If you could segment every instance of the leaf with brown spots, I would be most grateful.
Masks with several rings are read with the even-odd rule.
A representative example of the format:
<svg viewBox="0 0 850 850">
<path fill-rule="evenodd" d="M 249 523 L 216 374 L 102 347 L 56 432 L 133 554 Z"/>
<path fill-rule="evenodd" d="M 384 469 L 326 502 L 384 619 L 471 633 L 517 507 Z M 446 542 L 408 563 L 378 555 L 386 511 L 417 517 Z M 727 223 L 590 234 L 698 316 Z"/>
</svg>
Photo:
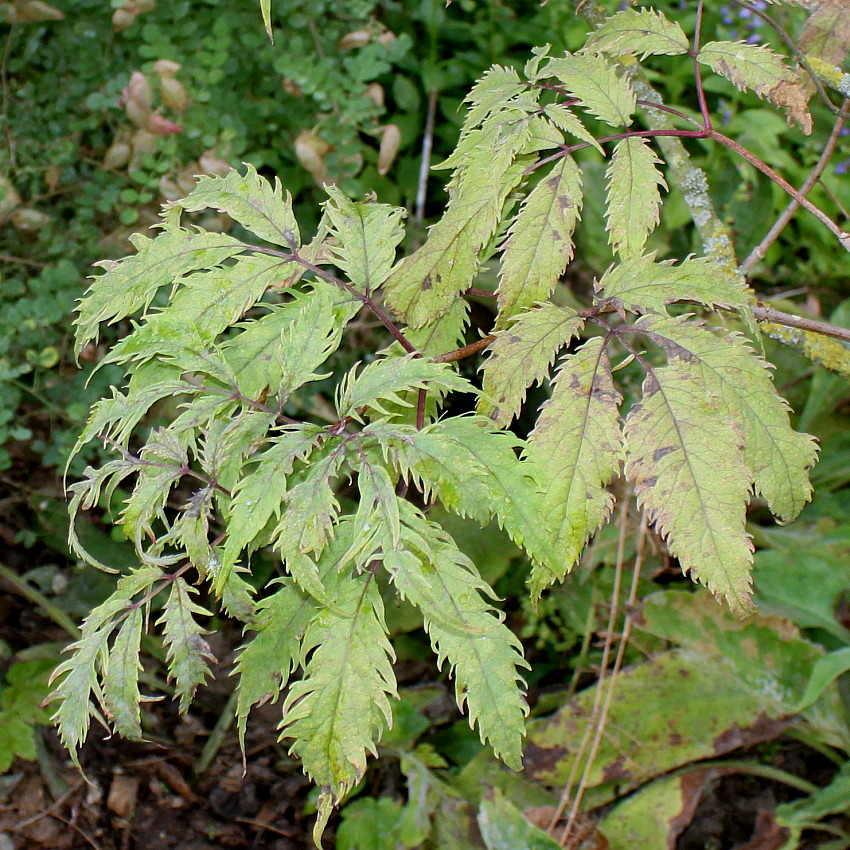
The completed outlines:
<svg viewBox="0 0 850 850">
<path fill-rule="evenodd" d="M 707 391 L 692 361 L 672 358 L 668 366 L 652 370 L 644 380 L 642 401 L 634 405 L 626 420 L 625 433 L 628 450 L 625 473 L 635 489 L 638 502 L 660 534 L 667 539 L 669 551 L 678 558 L 683 570 L 718 595 L 723 597 L 738 614 L 750 610 L 752 544 L 745 530 L 745 508 L 753 476 L 744 464 L 742 427 Z"/>
<path fill-rule="evenodd" d="M 704 45 L 697 56 L 698 61 L 725 77 L 740 90 L 749 90 L 779 106 L 788 108 L 790 118 L 797 122 L 805 134 L 810 134 L 812 129 L 812 119 L 806 108 L 807 95 L 799 74 L 787 66 L 781 57 L 766 46 L 724 41 L 720 42 L 710 42 Z"/>
<path fill-rule="evenodd" d="M 619 470 L 623 455 L 623 441 L 618 420 L 621 397 L 613 383 L 603 338 L 595 337 L 585 343 L 578 351 L 565 357 L 555 379 L 552 398 L 544 404 L 534 430 L 529 438 L 527 458 L 539 468 L 542 495 L 541 524 L 552 538 L 561 556 L 557 575 L 534 566 L 530 580 L 531 593 L 536 598 L 555 580 L 562 580 L 578 559 L 590 536 L 608 519 L 614 500 L 605 488 Z"/>
<path fill-rule="evenodd" d="M 580 331 L 584 323 L 571 308 L 548 303 L 518 315 L 507 330 L 497 332 L 496 338 L 488 348 L 489 355 L 482 368 L 484 373 L 481 397 L 478 406 L 478 413 L 487 416 L 499 427 L 507 426 L 520 410 L 529 386 L 542 380 L 546 376 L 558 350 Z"/>
<path fill-rule="evenodd" d="M 509 317 L 538 302 L 549 298 L 574 253 L 573 233 L 580 216 L 583 198 L 581 172 L 571 156 L 566 155 L 559 160 L 527 197 L 512 225 L 503 247 L 501 276 L 497 293 L 500 312 L 499 323 L 502 328 Z"/>
</svg>

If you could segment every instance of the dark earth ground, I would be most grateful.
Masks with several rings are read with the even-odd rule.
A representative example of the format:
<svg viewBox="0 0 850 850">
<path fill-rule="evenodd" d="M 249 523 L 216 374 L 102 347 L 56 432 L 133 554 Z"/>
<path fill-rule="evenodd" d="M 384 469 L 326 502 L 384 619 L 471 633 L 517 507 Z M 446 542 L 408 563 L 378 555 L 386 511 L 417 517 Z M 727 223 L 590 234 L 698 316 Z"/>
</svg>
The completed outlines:
<svg viewBox="0 0 850 850">
<path fill-rule="evenodd" d="M 145 713 L 150 741 L 140 744 L 106 738 L 96 725 L 80 757 L 88 782 L 75 770 L 51 729 L 40 728 L 37 761 L 15 760 L 10 771 L 0 777 L 0 850 L 76 850 L 83 847 L 98 850 L 213 850 L 217 848 L 262 848 L 293 850 L 311 847 L 310 785 L 276 739 L 279 706 L 265 706 L 253 712 L 246 742 L 247 768 L 245 775 L 235 732 L 224 719 L 233 713 L 227 702 L 233 681 L 226 676 L 239 635 L 212 636 L 214 653 L 222 660 L 216 676 L 184 719 L 169 700 L 148 704 Z M 771 815 L 776 804 L 796 798 L 801 793 L 763 778 L 732 772 L 706 775 L 694 786 L 691 809 L 686 816 L 674 850 L 778 850 L 786 839 Z M 0 577 L 0 637 L 15 651 L 50 642 L 68 643 L 67 635 Z M 836 769 L 827 759 L 797 741 L 781 739 L 760 749 L 729 754 L 729 758 L 766 762 L 820 786 L 828 784 Z M 366 777 L 365 793 L 403 797 L 403 778 L 390 760 L 372 767 Z M 56 551 L 15 550 L 6 539 L 4 562 L 22 573 L 43 557 L 56 561 Z M 406 685 L 420 684 L 437 674 L 426 665 L 407 663 L 397 673 Z M 835 838 L 825 833 L 808 832 L 800 848 L 814 848 Z M 205 748 L 214 753 L 207 768 L 198 770 Z M 325 847 L 333 847 L 334 819 L 326 833 Z M 838 817 L 832 824 L 848 831 L 850 820 Z M 470 836 L 469 847 L 485 847 L 477 836 Z M 605 850 L 605 844 L 597 842 L 580 850 Z M 0 672 L 16 659 L 0 660 Z"/>
</svg>

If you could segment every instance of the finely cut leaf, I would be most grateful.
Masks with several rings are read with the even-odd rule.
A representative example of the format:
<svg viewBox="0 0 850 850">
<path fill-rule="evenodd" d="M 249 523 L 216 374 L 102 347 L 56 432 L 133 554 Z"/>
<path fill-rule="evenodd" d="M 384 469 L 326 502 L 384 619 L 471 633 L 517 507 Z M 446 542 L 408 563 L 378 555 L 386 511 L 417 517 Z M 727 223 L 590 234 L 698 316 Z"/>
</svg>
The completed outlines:
<svg viewBox="0 0 850 850">
<path fill-rule="evenodd" d="M 403 208 L 366 201 L 354 203 L 334 186 L 326 185 L 325 190 L 330 196 L 330 200 L 324 204 L 325 213 L 331 226 L 331 234 L 338 244 L 331 244 L 330 251 L 334 264 L 344 271 L 351 284 L 360 291 L 369 294 L 384 283 L 395 261 L 396 248 L 404 236 L 404 229 L 401 223 L 406 214 Z"/>
<path fill-rule="evenodd" d="M 301 592 L 293 582 L 281 578 L 278 582 L 280 588 L 274 594 L 260 601 L 255 621 L 249 627 L 257 633 L 241 648 L 233 674 L 238 676 L 237 727 L 243 752 L 247 719 L 252 707 L 269 701 L 276 702 L 282 689 L 287 685 L 290 676 L 302 661 L 301 641 L 308 624 L 317 609 L 312 598 Z"/>
<path fill-rule="evenodd" d="M 529 386 L 545 379 L 559 349 L 582 330 L 584 321 L 570 308 L 547 303 L 516 316 L 508 329 L 496 333 L 496 339 L 488 346 L 489 355 L 482 366 L 483 374 L 482 397 L 479 401 L 477 412 L 491 419 L 496 426 L 505 428 L 519 411 Z"/>
<path fill-rule="evenodd" d="M 317 444 L 323 431 L 320 427 L 307 424 L 283 429 L 281 433 L 270 440 L 270 446 L 264 451 L 251 459 L 251 468 L 247 470 L 234 489 L 228 521 L 228 534 L 222 557 L 221 570 L 215 581 L 216 589 L 223 586 L 241 551 L 250 545 L 258 537 L 272 517 L 280 515 L 287 493 L 287 478 L 292 472 L 296 461 L 305 461 Z"/>
<path fill-rule="evenodd" d="M 579 219 L 583 200 L 581 172 L 571 156 L 565 155 L 553 167 L 527 197 L 511 227 L 503 247 L 501 274 L 497 294 L 499 306 L 499 322 L 503 327 L 508 318 L 533 304 L 548 299 L 574 253 L 573 232 Z"/>
<path fill-rule="evenodd" d="M 746 338 L 738 334 L 717 335 L 703 325 L 681 318 L 648 317 L 640 323 L 657 341 L 691 364 L 705 392 L 711 393 L 743 428 L 745 462 L 751 471 L 756 494 L 764 498 L 772 512 L 783 522 L 791 521 L 799 514 L 812 492 L 807 471 L 814 465 L 817 455 L 817 444 L 809 435 L 797 433 L 790 426 L 788 405 L 778 394 L 770 376 L 768 364 L 753 352 Z"/>
<path fill-rule="evenodd" d="M 167 650 L 167 661 L 170 680 L 175 682 L 175 695 L 179 700 L 180 713 L 188 711 L 197 686 L 204 683 L 210 673 L 208 662 L 217 662 L 203 636 L 210 633 L 196 622 L 193 615 L 212 616 L 210 612 L 193 601 L 190 594 L 197 593 L 196 589 L 187 584 L 184 579 L 178 577 L 173 582 L 171 591 L 164 605 L 162 615 L 158 622 L 163 630 L 163 637 Z"/>
<path fill-rule="evenodd" d="M 527 709 L 518 668 L 527 665 L 522 656 L 520 643 L 481 595 L 493 596 L 492 591 L 478 575 L 471 561 L 458 550 L 453 540 L 436 524 L 428 521 L 409 502 L 401 502 L 404 521 L 401 546 L 395 548 L 389 540 L 384 547 L 383 562 L 400 594 L 420 609 L 440 667 L 447 659 L 455 681 L 456 697 L 460 708 L 466 707 L 471 728 L 477 724 L 480 736 L 509 767 L 519 771 L 522 765 L 521 743 Z"/>
<path fill-rule="evenodd" d="M 555 103 L 546 105 L 543 109 L 544 114 L 559 129 L 591 145 L 604 155 L 604 150 L 593 134 L 587 129 L 576 115 L 564 104 Z"/>
<path fill-rule="evenodd" d="M 624 429 L 628 450 L 625 472 L 634 487 L 638 503 L 667 542 L 669 550 L 678 559 L 684 571 L 727 600 L 732 610 L 741 613 L 752 610 L 750 575 L 753 545 L 745 529 L 745 508 L 752 478 L 743 460 L 743 436 L 741 428 L 706 390 L 695 369 L 686 359 L 676 359 L 671 365 L 653 370 L 644 381 L 642 400 L 631 409 Z"/>
<path fill-rule="evenodd" d="M 450 352 L 461 346 L 464 341 L 464 333 L 469 321 L 469 315 L 470 307 L 469 302 L 463 299 L 456 299 L 448 311 L 430 322 L 418 328 L 405 329 L 405 335 L 413 347 L 425 357 L 435 357 Z M 397 351 L 401 355 L 401 348 L 397 345 Z"/>
<path fill-rule="evenodd" d="M 401 261 L 392 271 L 385 285 L 387 301 L 392 310 L 413 327 L 422 327 L 446 311 L 459 293 L 470 286 L 479 269 L 481 253 L 496 233 L 506 198 L 522 178 L 523 163 L 513 163 L 519 143 L 503 145 L 496 153 L 487 148 L 476 149 L 463 170 L 463 178 L 456 187 L 443 217 L 430 228 L 428 239 L 421 248 Z M 520 133 L 519 140 L 524 143 L 525 137 Z"/>
<path fill-rule="evenodd" d="M 474 392 L 472 384 L 453 371 L 451 365 L 429 361 L 415 355 L 407 355 L 401 358 L 383 359 L 374 361 L 366 366 L 359 374 L 352 370 L 343 381 L 337 406 L 342 418 L 348 416 L 360 422 L 364 421 L 359 408 L 369 407 L 381 415 L 391 415 L 384 405 L 406 405 L 400 393 L 409 390 L 437 387 L 447 391 Z"/>
<path fill-rule="evenodd" d="M 640 256 L 648 236 L 659 223 L 660 195 L 658 186 L 667 189 L 666 181 L 656 167 L 661 161 L 645 139 L 638 137 L 627 137 L 617 142 L 607 174 L 608 186 L 606 218 L 608 223 L 609 242 L 625 261 Z"/>
<path fill-rule="evenodd" d="M 542 75 L 556 77 L 569 93 L 580 100 L 583 108 L 609 125 L 619 128 L 630 126 L 636 105 L 635 93 L 627 79 L 617 75 L 614 65 L 603 57 L 595 54 L 568 54 L 564 57 L 551 59 L 543 70 Z"/>
<path fill-rule="evenodd" d="M 633 54 L 644 60 L 649 55 L 678 55 L 686 53 L 689 48 L 688 39 L 678 23 L 671 21 L 658 11 L 648 9 L 627 9 L 617 13 L 606 20 L 589 36 L 585 45 L 585 50 L 609 53 L 614 55 Z"/>
<path fill-rule="evenodd" d="M 286 561 L 287 568 L 301 588 L 321 601 L 325 600 L 325 589 L 320 579 L 318 569 L 311 556 L 318 558 L 333 535 L 339 507 L 332 485 L 344 459 L 345 443 L 339 438 L 331 438 L 324 441 L 322 458 L 313 462 L 306 471 L 302 480 L 289 491 L 286 498 L 286 508 L 272 534 L 274 547 Z"/>
<path fill-rule="evenodd" d="M 104 666 L 102 677 L 103 685 L 103 705 L 116 731 L 124 737 L 134 740 L 141 739 L 140 710 L 139 673 L 142 669 L 139 656 L 143 622 L 143 609 L 139 607 L 131 610 L 119 629 Z"/>
<path fill-rule="evenodd" d="M 294 739 L 290 750 L 300 757 L 305 771 L 316 784 L 327 788 L 334 806 L 361 779 L 366 768 L 367 753 L 376 754 L 376 741 L 393 720 L 388 696 L 397 696 L 395 679 L 392 668 L 393 650 L 387 638 L 382 600 L 371 574 L 352 576 L 346 571 L 333 571 L 326 578 L 332 605 L 319 611 L 310 622 L 303 640 L 302 657 L 308 658 L 302 680 L 291 685 L 284 703 L 280 737 Z"/>
<path fill-rule="evenodd" d="M 196 186 L 186 197 L 174 204 L 189 212 L 196 212 L 210 207 L 228 215 L 244 227 L 266 241 L 288 248 L 300 245 L 299 229 L 292 210 L 292 199 L 289 192 L 284 192 L 279 180 L 275 178 L 274 186 L 257 172 L 252 165 L 245 163 L 246 172 L 243 176 L 236 169 L 232 170 L 224 177 L 216 175 L 199 177 Z"/>
<path fill-rule="evenodd" d="M 521 81 L 516 71 L 512 68 L 495 65 L 483 74 L 481 79 L 475 83 L 463 102 L 471 104 L 465 123 L 465 129 L 470 130 L 481 125 L 492 115 L 501 111 L 514 100 L 528 91 L 528 85 Z"/>
<path fill-rule="evenodd" d="M 552 397 L 543 405 L 534 430 L 528 440 L 527 459 L 539 467 L 542 496 L 540 522 L 552 538 L 561 557 L 556 574 L 534 568 L 529 582 L 533 598 L 539 598 L 543 590 L 555 580 L 562 580 L 577 561 L 589 539 L 608 519 L 615 499 L 605 488 L 619 471 L 625 454 L 619 419 L 619 405 L 622 399 L 613 382 L 603 337 L 593 337 L 575 352 L 564 357 L 554 382 Z"/>
<path fill-rule="evenodd" d="M 151 524 L 155 518 L 164 518 L 164 508 L 173 486 L 181 479 L 188 469 L 186 449 L 175 434 L 166 429 L 154 429 L 140 454 L 136 484 L 120 516 L 127 536 L 134 541 L 138 554 L 144 558 L 143 536 L 153 536 Z"/>
<path fill-rule="evenodd" d="M 522 546 L 533 560 L 544 569 L 553 570 L 560 557 L 539 521 L 539 500 L 531 469 L 517 460 L 514 449 L 524 446 L 523 442 L 509 434 L 493 430 L 493 424 L 482 417 L 466 416 L 443 419 L 420 430 L 401 424 L 375 423 L 364 429 L 363 435 L 376 438 L 393 465 L 401 475 L 413 481 L 426 497 L 436 494 L 449 509 L 485 524 L 494 514 L 516 544 Z"/>
<path fill-rule="evenodd" d="M 194 273 L 183 278 L 181 287 L 162 312 L 148 318 L 148 326 L 163 324 L 178 334 L 189 326 L 198 331 L 202 340 L 210 343 L 221 333 L 240 319 L 249 308 L 255 305 L 267 290 L 290 275 L 293 264 L 279 258 L 266 255 L 243 255 L 233 264 L 224 269 Z"/>
<path fill-rule="evenodd" d="M 389 530 L 393 546 L 398 545 L 400 533 L 400 500 L 395 490 L 396 483 L 395 476 L 391 476 L 382 462 L 379 451 L 374 450 L 370 451 L 358 443 L 356 460 L 351 463 L 358 474 L 357 480 L 359 493 L 358 509 L 353 521 L 355 544 L 348 554 L 352 557 L 358 570 L 366 568 L 374 553 L 369 533 L 377 522 Z"/>
<path fill-rule="evenodd" d="M 93 694 L 102 705 L 104 697 L 99 684 L 99 674 L 107 665 L 110 638 L 118 624 L 116 617 L 132 606 L 134 596 L 147 592 L 162 576 L 162 571 L 155 567 L 145 566 L 120 578 L 113 593 L 102 603 L 94 608 L 82 624 L 80 639 L 65 649 L 72 655 L 59 664 L 51 676 L 51 682 L 60 681 L 49 697 L 50 701 L 60 700 L 60 704 L 51 720 L 56 724 L 63 744 L 69 751 L 74 762 L 79 766 L 77 751 L 86 738 L 91 717 L 98 714 L 92 699 Z"/>
<path fill-rule="evenodd" d="M 704 45 L 697 56 L 697 60 L 723 76 L 740 90 L 750 90 L 778 106 L 788 108 L 790 117 L 798 123 L 805 134 L 812 133 L 812 118 L 806 107 L 808 97 L 799 74 L 784 63 L 783 57 L 762 45 L 726 41 L 720 42 L 710 42 Z"/>
<path fill-rule="evenodd" d="M 186 273 L 201 269 L 212 269 L 227 259 L 244 252 L 247 248 L 244 244 L 226 235 L 189 230 L 167 225 L 165 231 L 152 240 L 138 233 L 129 238 L 138 253 L 119 261 L 103 261 L 98 264 L 108 271 L 95 279 L 79 303 L 77 311 L 75 351 L 77 355 L 87 343 L 97 338 L 99 325 L 103 322 L 113 323 L 149 305 L 162 286 L 169 285 Z"/>
<path fill-rule="evenodd" d="M 710 258 L 688 258 L 675 267 L 672 260 L 657 262 L 654 253 L 626 260 L 608 270 L 595 286 L 599 299 L 615 298 L 621 300 L 626 309 L 635 312 L 656 312 L 665 314 L 667 305 L 677 301 L 690 301 L 714 307 L 746 309 L 751 301 L 751 293 L 744 282 L 724 269 L 717 261 Z"/>
<path fill-rule="evenodd" d="M 299 313 L 281 333 L 281 343 L 277 353 L 281 371 L 280 392 L 286 397 L 304 384 L 327 377 L 331 373 L 319 374 L 313 371 L 325 362 L 340 344 L 344 327 L 339 321 L 335 309 L 335 304 L 326 286 L 320 286 L 304 299 Z"/>
</svg>

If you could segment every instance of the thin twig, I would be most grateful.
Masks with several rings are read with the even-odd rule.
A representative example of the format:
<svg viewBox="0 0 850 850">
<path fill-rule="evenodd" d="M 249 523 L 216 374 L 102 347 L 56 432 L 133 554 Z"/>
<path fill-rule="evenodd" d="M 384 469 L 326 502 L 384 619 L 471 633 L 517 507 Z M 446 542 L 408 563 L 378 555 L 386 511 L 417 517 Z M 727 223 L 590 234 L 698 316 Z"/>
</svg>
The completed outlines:
<svg viewBox="0 0 850 850">
<path fill-rule="evenodd" d="M 0 253 L 0 262 L 13 263 L 27 265 L 36 268 L 45 268 L 49 265 L 48 263 L 15 256 L 10 254 Z"/>
<path fill-rule="evenodd" d="M 587 761 L 586 775 L 588 775 L 596 759 L 609 714 L 619 674 L 623 664 L 633 622 L 631 613 L 636 605 L 647 534 L 647 522 L 646 515 L 642 514 L 638 534 L 637 548 L 634 562 L 632 578 L 626 605 L 623 629 L 613 667 L 607 685 L 604 703 L 596 725 L 595 735 Z M 585 777 L 583 777 L 575 798 L 571 819 L 577 818 L 582 796 L 585 789 Z M 569 822 L 563 833 L 561 843 L 563 847 L 570 837 Z M 614 592 L 618 593 L 620 585 L 616 584 Z M 620 561 L 618 550 L 618 566 Z"/>
<path fill-rule="evenodd" d="M 2 65 L 0 65 L 0 86 L 2 86 L 2 119 L 7 140 L 7 144 L 9 152 L 9 160 L 10 168 L 14 170 L 17 167 L 15 149 L 15 141 L 10 128 L 8 117 L 9 96 L 8 75 L 8 60 L 11 49 L 12 40 L 15 33 L 16 28 L 13 24 L 9 30 L 4 49 L 2 61 Z"/>
<path fill-rule="evenodd" d="M 496 336 L 491 334 L 481 339 L 462 347 L 435 357 L 431 358 L 432 362 L 441 363 L 454 362 L 473 355 L 477 353 L 485 348 L 496 339 Z"/>
<path fill-rule="evenodd" d="M 46 616 L 68 633 L 75 641 L 81 637 L 81 633 L 71 618 L 42 594 L 10 569 L 4 565 L 0 564 L 0 576 L 19 594 L 38 606 Z"/>
<path fill-rule="evenodd" d="M 850 330 L 817 320 L 786 313 L 761 304 L 753 308 L 753 313 L 758 322 L 769 322 L 787 327 L 795 328 L 815 333 L 850 343 Z"/>
<path fill-rule="evenodd" d="M 430 161 L 433 143 L 433 135 L 436 109 L 438 101 L 438 90 L 429 91 L 426 121 L 424 131 L 420 166 L 417 185 L 414 222 L 420 230 L 424 222 L 424 216 L 428 176 L 430 169 Z"/>
<path fill-rule="evenodd" d="M 584 769 L 575 794 L 572 798 L 572 804 L 568 818 L 561 837 L 561 845 L 566 847 L 576 825 L 584 792 L 587 786 L 603 729 L 601 722 L 605 689 L 617 617 L 619 613 L 619 600 L 623 569 L 625 561 L 625 546 L 628 528 L 628 500 L 624 498 L 620 507 L 618 543 L 613 586 L 607 627 L 604 640 L 602 659 L 600 664 L 599 677 L 595 687 L 594 699 L 586 732 L 592 728 L 594 732 L 590 752 L 585 759 L 584 752 L 585 740 L 582 741 L 581 757 L 578 752 L 575 757 L 577 763 L 580 758 L 584 760 Z M 568 785 L 562 798 L 562 802 L 569 800 L 571 791 Z"/>
<path fill-rule="evenodd" d="M 700 48 L 701 34 L 704 6 L 704 0 L 698 0 L 697 7 L 695 29 L 693 39 L 693 47 L 691 52 L 694 71 L 696 88 L 700 111 L 705 128 L 711 129 L 711 117 L 706 98 L 702 79 L 702 75 L 700 63 L 697 57 Z"/>
<path fill-rule="evenodd" d="M 844 249 L 850 252 L 850 233 L 846 232 L 818 207 L 810 201 L 770 166 L 754 154 L 734 140 L 715 130 L 707 130 L 706 137 L 718 142 L 741 156 L 784 190 L 791 198 L 796 200 L 798 204 L 807 210 L 835 235 Z"/>
<path fill-rule="evenodd" d="M 329 272 L 302 257 L 298 253 L 293 239 L 290 243 L 291 249 L 289 253 L 273 249 L 246 243 L 246 248 L 262 254 L 279 257 L 288 261 L 295 262 L 324 280 L 337 286 L 365 305 L 386 328 L 408 353 L 419 354 L 415 347 L 408 341 L 398 327 L 370 296 L 363 294 L 348 282 Z"/>
<path fill-rule="evenodd" d="M 43 818 L 59 808 L 71 795 L 85 784 L 83 780 L 78 780 L 75 784 L 70 787 L 46 809 L 40 811 L 22 821 L 15 824 L 11 829 L 15 832 L 20 832 Z"/>
<path fill-rule="evenodd" d="M 757 262 L 764 258 L 767 252 L 799 208 L 801 204 L 793 197 L 784 210 L 759 244 L 752 250 L 750 254 L 741 264 L 738 270 L 741 275 L 746 276 Z M 818 181 L 829 162 L 836 148 L 841 132 L 846 122 L 845 117 L 839 116 L 836 120 L 829 138 L 818 161 L 809 175 L 798 191 L 801 196 L 806 196 Z M 850 99 L 845 99 L 844 106 L 850 105 Z"/>
</svg>

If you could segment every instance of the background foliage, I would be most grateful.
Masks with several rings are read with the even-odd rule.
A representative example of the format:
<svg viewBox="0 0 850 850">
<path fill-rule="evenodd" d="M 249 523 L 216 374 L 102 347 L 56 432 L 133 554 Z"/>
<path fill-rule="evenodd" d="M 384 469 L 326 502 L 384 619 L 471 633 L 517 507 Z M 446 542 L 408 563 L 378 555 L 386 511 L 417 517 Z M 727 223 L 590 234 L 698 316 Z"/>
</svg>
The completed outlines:
<svg viewBox="0 0 850 850">
<path fill-rule="evenodd" d="M 441 172 L 431 176 L 425 206 L 416 208 L 420 161 L 430 102 L 434 104 L 433 162 L 453 149 L 464 113 L 458 108 L 472 83 L 492 62 L 521 68 L 532 46 L 549 42 L 554 54 L 580 46 L 589 28 L 568 4 L 467 3 L 276 3 L 274 46 L 240 3 L 104 4 L 85 1 L 73 4 L 3 3 L 7 28 L 3 68 L 4 180 L 0 322 L 0 429 L 5 541 L 9 546 L 7 586 L 36 600 L 38 610 L 68 629 L 110 590 L 110 578 L 81 576 L 67 552 L 59 475 L 92 404 L 120 377 L 107 365 L 85 384 L 105 350 L 94 346 L 82 351 L 83 372 L 73 366 L 69 317 L 94 260 L 127 253 L 127 235 L 150 224 L 160 204 L 191 189 L 190 175 L 245 161 L 282 177 L 307 231 L 322 195 L 314 178 L 331 176 L 351 198 L 374 190 L 383 202 L 406 205 L 423 225 L 441 210 Z M 587 781 L 586 804 L 605 805 L 627 788 L 610 770 L 626 770 L 642 788 L 633 807 L 674 812 L 686 793 L 676 775 L 647 782 L 691 761 L 726 754 L 710 747 L 719 732 L 751 722 L 777 687 L 786 695 L 769 709 L 777 720 L 802 709 L 815 665 L 824 684 L 845 668 L 846 518 L 847 496 L 846 383 L 783 347 L 769 345 L 779 385 L 800 414 L 796 425 L 822 439 L 823 459 L 813 474 L 817 495 L 798 523 L 785 529 L 768 528 L 757 505 L 747 527 L 756 540 L 756 597 L 763 614 L 787 617 L 829 653 L 831 668 L 814 660 L 820 652 L 773 619 L 753 628 L 773 649 L 748 657 L 751 636 L 723 617 L 684 634 L 700 603 L 652 584 L 672 581 L 663 552 L 650 545 L 643 556 L 639 596 L 656 592 L 626 661 L 640 662 L 643 651 L 666 648 L 619 680 L 611 711 L 622 740 L 659 738 L 658 748 L 628 754 L 635 764 L 622 767 L 623 743 L 601 751 Z M 412 671 L 383 750 L 396 761 L 394 781 L 371 775 L 341 816 L 336 839 L 340 847 L 417 846 L 430 834 L 436 846 L 480 833 L 487 846 L 547 846 L 519 815 L 517 807 L 549 805 L 572 767 L 568 760 L 528 765 L 530 785 L 497 772 L 471 732 L 440 701 L 445 690 L 432 669 L 425 689 L 414 671 L 428 645 L 404 606 L 386 613 L 402 663 Z M 617 559 L 617 527 L 601 533 L 576 572 L 534 610 L 525 599 L 522 559 L 497 529 L 459 523 L 451 531 L 505 602 L 509 624 L 523 639 L 534 663 L 529 680 L 539 716 L 567 705 L 531 733 L 543 752 L 555 726 L 590 710 L 596 697 L 593 671 L 604 657 L 594 638 L 604 632 L 618 564 L 636 554 L 637 521 L 626 520 L 630 541 Z M 811 310 L 845 326 L 847 261 L 818 223 L 799 213 L 755 271 L 754 286 L 794 312 Z M 760 100 L 718 80 L 707 85 L 715 123 L 800 186 L 819 156 L 832 122 L 827 109 L 814 101 L 814 133 L 805 137 Z M 694 141 L 689 152 L 708 172 L 715 206 L 734 227 L 738 256 L 744 258 L 788 200 L 780 190 L 726 149 Z M 30 660 L 32 632 L 18 615 L 4 629 L 3 729 L 16 731 L 0 752 L 33 759 L 47 670 L 59 646 L 45 643 Z M 604 168 L 585 162 L 586 202 L 569 283 L 583 293 L 611 258 L 603 226 Z M 785 50 L 780 37 L 747 8 L 707 9 L 703 38 L 757 38 Z M 850 147 L 844 135 L 812 198 L 840 219 L 850 202 L 845 174 Z M 668 697 L 685 670 L 701 684 L 685 699 L 692 708 L 701 693 L 728 694 L 729 716 L 713 719 L 709 706 L 688 713 L 696 727 L 679 728 Z M 652 246 L 680 257 L 699 246 L 675 188 Z M 835 695 L 825 715 L 806 716 L 808 741 L 833 754 L 846 748 L 846 708 Z M 814 793 L 776 811 L 793 836 L 844 808 Z M 656 62 L 652 79 L 668 102 L 685 102 L 695 111 L 690 68 L 673 58 Z M 135 556 L 119 534 L 95 523 L 80 530 L 88 549 L 113 565 L 131 566 Z M 383 340 L 374 327 L 364 326 L 336 365 L 341 369 L 373 353 Z M 644 701 L 652 682 L 660 695 L 651 728 L 628 728 L 634 696 Z M 612 846 L 634 846 L 634 834 L 616 837 L 617 823 L 629 823 L 623 803 L 602 827 Z M 768 10 L 793 35 L 799 34 L 805 13 L 782 3 Z M 493 324 L 492 308 L 483 300 L 474 304 L 470 340 Z M 655 4 L 692 28 L 693 8 Z M 331 388 L 319 384 L 311 403 L 320 415 Z M 261 559 L 253 579 L 262 586 L 276 567 Z M 75 478 L 99 450 L 92 446 L 69 470 Z M 694 740 L 687 753 L 670 744 L 676 734 Z M 203 226 L 228 228 L 228 221 L 207 213 Z M 495 789 L 482 799 L 481 776 Z M 578 725 L 559 734 L 582 739 Z M 845 776 L 835 773 L 839 801 Z M 240 637 L 221 626 L 232 646 Z M 736 746 L 760 744 L 758 735 Z"/>
</svg>

